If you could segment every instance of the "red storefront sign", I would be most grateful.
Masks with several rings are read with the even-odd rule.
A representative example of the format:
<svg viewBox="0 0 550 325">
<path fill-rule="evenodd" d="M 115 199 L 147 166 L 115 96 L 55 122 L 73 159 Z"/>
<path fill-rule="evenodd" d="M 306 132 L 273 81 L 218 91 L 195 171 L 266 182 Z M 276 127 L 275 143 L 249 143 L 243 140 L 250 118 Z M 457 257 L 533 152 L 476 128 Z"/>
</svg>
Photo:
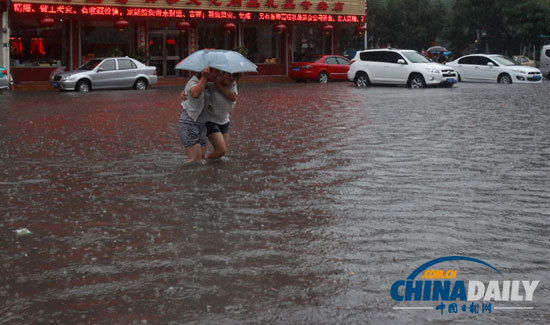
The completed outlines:
<svg viewBox="0 0 550 325">
<path fill-rule="evenodd" d="M 117 15 L 117 11 L 123 11 L 129 9 L 140 9 L 138 16 L 148 16 L 161 17 L 165 11 L 184 11 L 189 10 L 212 11 L 232 11 L 282 13 L 328 14 L 355 15 L 359 16 L 364 15 L 365 0 L 56 0 L 12 0 L 12 3 L 17 4 L 17 12 L 28 12 L 30 4 L 43 6 L 42 11 L 52 12 L 51 6 L 64 13 L 71 12 L 75 7 L 97 7 L 97 10 L 107 10 L 113 15 Z M 162 12 L 153 14 L 154 10 Z M 143 14 L 146 9 L 148 14 Z M 90 8 L 91 12 L 96 9 Z"/>
<path fill-rule="evenodd" d="M 14 13 L 23 14 L 57 14 L 65 16 L 93 16 L 116 17 L 137 17 L 172 18 L 198 20 L 210 20 L 214 19 L 227 20 L 237 19 L 242 20 L 277 21 L 314 22 L 340 22 L 359 23 L 364 22 L 364 16 L 350 15 L 324 14 L 289 13 L 267 12 L 228 11 L 208 10 L 159 9 L 145 8 L 121 7 L 92 6 L 88 5 L 78 6 L 58 4 L 12 3 L 12 9 Z"/>
</svg>

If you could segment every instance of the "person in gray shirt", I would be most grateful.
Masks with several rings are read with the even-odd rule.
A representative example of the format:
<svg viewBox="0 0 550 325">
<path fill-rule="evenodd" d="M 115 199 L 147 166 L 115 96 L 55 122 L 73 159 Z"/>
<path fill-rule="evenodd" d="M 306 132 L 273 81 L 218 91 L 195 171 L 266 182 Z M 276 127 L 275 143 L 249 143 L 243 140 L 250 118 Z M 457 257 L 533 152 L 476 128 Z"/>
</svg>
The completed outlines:
<svg viewBox="0 0 550 325">
<path fill-rule="evenodd" d="M 229 136 L 230 113 L 234 109 L 238 93 L 237 86 L 237 82 L 241 75 L 237 73 L 232 74 L 226 72 L 222 72 L 215 80 L 213 87 L 209 87 L 210 97 L 210 104 L 206 109 L 206 124 L 207 136 L 214 149 L 206 158 L 213 159 L 224 156 L 227 151 Z"/>
<path fill-rule="evenodd" d="M 198 161 L 205 157 L 206 149 L 206 124 L 205 126 L 207 112 L 205 107 L 210 103 L 209 92 L 205 90 L 208 81 L 212 81 L 216 79 L 217 71 L 206 66 L 200 73 L 194 75 L 187 83 L 185 88 L 179 96 L 183 99 L 182 104 L 182 110 L 179 121 L 178 134 L 185 148 L 188 158 L 188 162 Z"/>
</svg>

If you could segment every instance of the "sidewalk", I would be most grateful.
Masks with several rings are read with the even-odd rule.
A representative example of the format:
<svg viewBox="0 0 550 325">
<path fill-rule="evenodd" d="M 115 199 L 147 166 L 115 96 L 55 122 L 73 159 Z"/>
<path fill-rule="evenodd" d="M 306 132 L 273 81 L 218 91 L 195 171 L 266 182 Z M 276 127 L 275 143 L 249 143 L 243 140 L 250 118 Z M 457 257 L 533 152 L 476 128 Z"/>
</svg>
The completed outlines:
<svg viewBox="0 0 550 325">
<path fill-rule="evenodd" d="M 239 83 L 292 83 L 295 82 L 286 75 L 250 75 L 248 76 L 244 76 L 240 79 Z M 48 81 L 32 81 L 26 82 L 17 83 L 12 86 L 12 90 L 55 90 Z M 158 83 L 152 87 L 179 86 L 184 87 L 187 80 L 187 78 L 181 77 L 158 77 Z"/>
</svg>

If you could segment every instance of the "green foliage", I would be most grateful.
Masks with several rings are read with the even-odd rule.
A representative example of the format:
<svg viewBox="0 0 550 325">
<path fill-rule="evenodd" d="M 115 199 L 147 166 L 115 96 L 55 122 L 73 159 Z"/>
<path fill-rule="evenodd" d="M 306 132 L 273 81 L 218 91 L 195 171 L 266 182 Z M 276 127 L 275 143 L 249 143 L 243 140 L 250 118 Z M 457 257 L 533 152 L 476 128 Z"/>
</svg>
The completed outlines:
<svg viewBox="0 0 550 325">
<path fill-rule="evenodd" d="M 131 57 L 143 63 L 146 63 L 149 58 L 147 48 L 143 47 L 139 47 L 129 55 Z"/>
<path fill-rule="evenodd" d="M 120 47 L 116 46 L 112 46 L 107 52 L 107 56 L 112 57 L 119 57 L 124 55 L 122 50 Z"/>
<path fill-rule="evenodd" d="M 247 47 L 243 46 L 235 48 L 233 50 L 240 53 L 241 54 L 246 57 L 248 57 L 249 51 Z"/>
<path fill-rule="evenodd" d="M 539 35 L 550 35 L 550 1 L 546 0 L 430 0 L 370 0 L 368 4 L 368 34 L 371 44 L 375 43 L 379 46 L 388 46 L 421 50 L 430 46 L 433 42 L 450 47 L 455 51 L 470 48 L 483 41 L 502 48 L 510 47 L 510 44 L 521 44 L 542 45 L 544 41 Z"/>
</svg>

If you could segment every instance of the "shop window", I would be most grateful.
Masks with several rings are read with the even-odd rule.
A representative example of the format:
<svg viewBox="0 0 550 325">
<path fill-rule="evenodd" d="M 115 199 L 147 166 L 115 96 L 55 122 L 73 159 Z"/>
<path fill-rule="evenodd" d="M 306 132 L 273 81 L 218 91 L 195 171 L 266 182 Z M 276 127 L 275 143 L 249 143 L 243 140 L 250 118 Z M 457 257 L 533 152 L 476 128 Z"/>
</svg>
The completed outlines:
<svg viewBox="0 0 550 325">
<path fill-rule="evenodd" d="M 63 39 L 62 27 L 59 23 L 48 29 L 43 28 L 38 26 L 37 22 L 33 21 L 23 21 L 17 20 L 12 23 L 11 30 L 12 35 L 10 38 L 10 63 L 12 67 L 37 67 L 35 66 L 50 67 L 61 66 L 62 59 Z"/>
<path fill-rule="evenodd" d="M 224 32 L 220 24 L 205 24 L 198 27 L 198 49 L 229 49 L 228 35 L 229 33 Z"/>
<path fill-rule="evenodd" d="M 353 59 L 357 51 L 364 49 L 364 36 L 355 34 L 354 31 L 347 28 L 344 28 L 337 31 L 338 34 L 339 46 L 338 48 L 340 53 L 339 54 L 350 59 Z"/>
<path fill-rule="evenodd" d="M 293 62 L 310 62 L 315 56 L 327 54 L 322 52 L 325 47 L 325 43 L 326 41 L 323 33 L 320 27 L 304 26 L 298 26 L 293 27 Z"/>
<path fill-rule="evenodd" d="M 124 56 L 130 55 L 129 48 L 130 40 L 131 38 L 129 29 L 120 30 L 113 28 L 112 22 L 100 21 L 90 21 L 83 24 L 81 30 L 82 39 L 81 43 L 82 63 L 83 63 L 90 59 L 101 57 Z"/>
<path fill-rule="evenodd" d="M 41 57 L 45 56 L 46 53 L 44 49 L 44 39 L 42 38 L 31 38 L 30 55 L 36 57 Z"/>
<path fill-rule="evenodd" d="M 247 26 L 243 28 L 243 45 L 246 49 L 248 53 L 247 55 L 248 59 L 255 63 L 280 63 L 280 53 L 281 35 L 274 32 L 271 25 L 259 25 L 255 26 Z"/>
</svg>

